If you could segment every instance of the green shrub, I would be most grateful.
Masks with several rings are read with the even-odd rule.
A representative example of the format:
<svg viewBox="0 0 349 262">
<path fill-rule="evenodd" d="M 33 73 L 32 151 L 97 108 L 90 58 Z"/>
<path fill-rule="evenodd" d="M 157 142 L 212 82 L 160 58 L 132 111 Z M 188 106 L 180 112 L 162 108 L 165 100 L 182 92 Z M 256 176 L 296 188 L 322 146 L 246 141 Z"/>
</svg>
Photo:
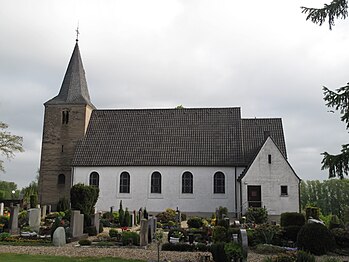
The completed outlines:
<svg viewBox="0 0 349 262">
<path fill-rule="evenodd" d="M 223 218 L 228 216 L 228 211 L 227 207 L 225 207 L 219 206 L 218 211 L 218 215 L 217 219 L 220 220 L 224 219 Z"/>
<path fill-rule="evenodd" d="M 275 261 L 273 258 L 273 261 L 278 262 L 295 262 L 296 260 L 296 254 L 291 252 L 286 252 L 288 253 L 283 253 L 279 254 L 275 257 Z"/>
<path fill-rule="evenodd" d="M 224 227 L 220 226 L 216 226 L 213 228 L 213 232 L 212 239 L 214 243 L 221 242 L 229 242 L 230 240 L 228 234 L 228 229 Z"/>
<path fill-rule="evenodd" d="M 188 244 L 184 243 L 174 243 L 176 244 L 170 243 L 164 243 L 162 246 L 161 250 L 166 251 L 173 251 L 186 252 L 190 252 L 195 251 L 195 246 L 193 245 Z"/>
<path fill-rule="evenodd" d="M 281 213 L 280 224 L 282 227 L 293 226 L 303 226 L 305 223 L 305 218 L 303 214 L 302 213 L 292 212 Z"/>
<path fill-rule="evenodd" d="M 63 211 L 63 212 L 69 209 L 69 201 L 65 198 L 64 197 L 60 199 L 57 204 L 57 210 L 58 212 Z"/>
<path fill-rule="evenodd" d="M 302 251 L 298 251 L 297 256 L 297 262 L 315 262 L 315 256 L 309 253 Z"/>
<path fill-rule="evenodd" d="M 89 237 L 90 236 L 96 236 L 97 234 L 97 230 L 95 226 L 89 226 L 84 228 L 84 233 L 87 233 Z"/>
<path fill-rule="evenodd" d="M 229 223 L 230 223 L 228 219 L 227 220 L 223 219 L 219 219 L 217 223 L 218 226 L 222 226 L 228 228 L 229 227 Z"/>
<path fill-rule="evenodd" d="M 89 226 L 92 224 L 91 223 L 89 215 L 90 215 L 94 212 L 94 208 L 96 203 L 98 199 L 99 191 L 98 187 L 94 186 L 89 186 L 79 183 L 80 184 L 76 184 L 71 188 L 70 192 L 71 200 L 71 208 L 74 210 L 80 210 L 83 215 L 84 213 L 84 222 L 85 226 Z"/>
<path fill-rule="evenodd" d="M 170 242 L 170 238 L 172 237 L 179 238 L 180 241 L 187 241 L 187 231 L 183 229 L 171 229 L 170 231 L 169 229 L 168 238 L 168 242 Z"/>
<path fill-rule="evenodd" d="M 120 234 L 118 231 L 118 230 L 112 228 L 112 229 L 109 230 L 109 235 L 111 238 L 115 238 L 119 236 Z"/>
<path fill-rule="evenodd" d="M 138 246 L 140 242 L 140 237 L 138 233 L 137 232 L 127 231 L 123 231 L 121 235 L 121 240 L 123 245 L 134 245 Z"/>
<path fill-rule="evenodd" d="M 18 218 L 18 226 L 21 228 L 25 226 L 29 225 L 29 221 L 28 212 L 24 210 L 20 212 L 19 211 Z"/>
<path fill-rule="evenodd" d="M 254 235 L 257 243 L 268 244 L 280 244 L 280 239 L 282 232 L 281 228 L 277 225 L 261 224 L 262 225 L 258 225 L 255 229 Z"/>
<path fill-rule="evenodd" d="M 32 194 L 34 195 L 30 195 L 30 207 L 32 208 L 36 208 L 38 204 L 38 195 L 36 194 Z"/>
<path fill-rule="evenodd" d="M 187 224 L 189 228 L 199 228 L 203 226 L 203 223 L 202 218 L 198 217 L 192 217 L 187 220 Z"/>
<path fill-rule="evenodd" d="M 341 260 L 333 257 L 327 257 L 323 259 L 322 258 L 322 262 L 341 262 Z"/>
<path fill-rule="evenodd" d="M 335 247 L 335 240 L 333 236 L 329 230 L 323 225 L 318 223 L 309 223 L 304 225 L 301 229 L 298 234 L 297 241 L 297 245 L 299 249 L 309 252 L 316 255 L 321 255 L 325 254 L 329 251 L 333 250 Z"/>
<path fill-rule="evenodd" d="M 337 245 L 343 248 L 348 248 L 349 246 L 349 231 L 343 228 L 335 228 L 331 230 L 331 232 L 333 235 L 335 239 Z"/>
<path fill-rule="evenodd" d="M 165 223 L 169 223 L 169 221 L 175 221 L 176 215 L 176 211 L 172 209 L 169 208 L 167 209 L 163 212 L 157 214 L 156 216 L 158 221 L 163 224 Z"/>
<path fill-rule="evenodd" d="M 176 223 L 174 221 L 170 221 L 166 224 L 170 227 L 175 227 Z"/>
<path fill-rule="evenodd" d="M 187 215 L 185 213 L 181 213 L 181 221 L 186 221 L 187 219 Z"/>
<path fill-rule="evenodd" d="M 217 243 L 212 244 L 210 248 L 210 252 L 212 253 L 213 259 L 216 262 L 227 262 L 229 261 L 225 253 L 224 247 L 225 245 L 225 243 L 219 242 Z"/>
<path fill-rule="evenodd" d="M 82 239 L 77 242 L 82 246 L 86 246 L 91 245 L 92 242 L 90 240 L 86 239 Z"/>
<path fill-rule="evenodd" d="M 301 228 L 301 226 L 295 225 L 291 225 L 283 228 L 283 238 L 290 241 L 296 242 L 297 240 L 297 236 Z"/>
<path fill-rule="evenodd" d="M 99 233 L 102 233 L 104 230 L 103 224 L 100 222 L 99 225 Z"/>
<path fill-rule="evenodd" d="M 248 245 L 254 247 L 252 246 L 257 246 L 255 245 L 259 244 L 255 236 L 255 229 L 248 229 L 246 230 L 248 239 Z"/>
<path fill-rule="evenodd" d="M 111 224 L 109 220 L 107 219 L 103 219 L 103 217 L 100 221 L 100 222 L 103 226 L 104 227 L 111 227 Z"/>
<path fill-rule="evenodd" d="M 249 208 L 246 214 L 245 215 L 248 223 L 262 224 L 267 222 L 268 218 L 268 214 L 266 208 Z"/>
<path fill-rule="evenodd" d="M 11 234 L 6 232 L 2 232 L 4 233 L 0 233 L 0 241 L 4 241 L 8 238 L 11 237 Z"/>
<path fill-rule="evenodd" d="M 311 216 L 311 218 L 319 220 L 320 213 L 320 209 L 317 207 L 306 207 L 306 220 L 308 220 Z"/>
<path fill-rule="evenodd" d="M 162 228 L 163 225 L 161 224 L 163 223 L 157 222 L 156 227 L 158 228 Z"/>
<path fill-rule="evenodd" d="M 224 249 L 226 256 L 228 259 L 228 261 L 238 261 L 243 258 L 243 255 L 241 246 L 237 243 L 233 242 L 229 242 L 224 245 Z"/>
<path fill-rule="evenodd" d="M 285 249 L 281 247 L 268 244 L 258 244 L 255 248 L 255 252 L 261 254 L 271 254 L 284 253 L 286 252 Z"/>
<path fill-rule="evenodd" d="M 330 230 L 336 228 L 343 228 L 344 226 L 342 222 L 338 217 L 337 215 L 332 215 L 330 220 L 329 227 Z"/>
<path fill-rule="evenodd" d="M 0 224 L 2 224 L 5 226 L 2 228 L 7 229 L 9 228 L 9 218 L 11 217 L 7 216 L 0 216 Z"/>
<path fill-rule="evenodd" d="M 206 252 L 210 249 L 209 248 L 206 244 L 202 243 L 197 243 L 195 247 L 196 250 L 202 252 Z"/>
</svg>

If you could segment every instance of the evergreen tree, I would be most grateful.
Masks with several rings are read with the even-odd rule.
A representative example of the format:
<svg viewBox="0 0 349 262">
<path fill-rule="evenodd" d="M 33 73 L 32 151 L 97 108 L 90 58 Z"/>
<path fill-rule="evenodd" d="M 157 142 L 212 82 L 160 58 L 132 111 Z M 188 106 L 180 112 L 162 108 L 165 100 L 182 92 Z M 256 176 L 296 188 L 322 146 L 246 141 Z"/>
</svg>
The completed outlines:
<svg viewBox="0 0 349 262">
<path fill-rule="evenodd" d="M 347 0 L 332 0 L 331 4 L 325 4 L 323 8 L 315 8 L 301 7 L 303 13 L 307 14 L 306 20 L 311 20 L 313 23 L 321 25 L 328 19 L 329 27 L 330 31 L 335 24 L 334 19 L 344 19 L 348 17 L 348 4 Z M 330 154 L 327 152 L 321 153 L 324 157 L 322 161 L 322 169 L 329 169 L 329 178 L 338 176 L 339 178 L 343 179 L 344 175 L 348 175 L 349 165 L 349 144 L 342 145 L 341 153 L 336 155 Z M 324 98 L 327 106 L 340 111 L 341 115 L 341 120 L 347 124 L 347 130 L 349 127 L 349 82 L 346 86 L 339 88 L 334 91 L 331 90 L 326 87 L 323 88 L 324 92 Z"/>
<path fill-rule="evenodd" d="M 307 14 L 307 16 L 306 20 L 311 20 L 313 23 L 318 24 L 321 26 L 326 20 L 328 18 L 329 29 L 332 30 L 332 27 L 335 25 L 334 20 L 339 18 L 343 19 L 347 18 L 348 14 L 348 10 L 347 12 L 348 7 L 347 0 L 331 0 L 333 1 L 329 4 L 324 4 L 324 8 L 315 8 L 301 7 L 302 11 L 302 13 Z"/>
</svg>

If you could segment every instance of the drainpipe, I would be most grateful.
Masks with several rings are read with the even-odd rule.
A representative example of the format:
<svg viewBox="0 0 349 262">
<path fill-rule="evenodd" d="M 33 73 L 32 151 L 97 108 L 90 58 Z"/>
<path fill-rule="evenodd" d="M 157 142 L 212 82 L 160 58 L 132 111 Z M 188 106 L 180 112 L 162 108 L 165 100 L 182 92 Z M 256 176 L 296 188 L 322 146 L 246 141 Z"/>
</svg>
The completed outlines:
<svg viewBox="0 0 349 262">
<path fill-rule="evenodd" d="M 240 214 L 242 217 L 242 209 L 243 211 L 242 207 L 243 209 L 242 204 L 242 181 L 240 178 Z"/>
<path fill-rule="evenodd" d="M 299 206 L 299 213 L 301 213 L 301 199 L 300 186 L 302 181 L 300 178 L 298 185 L 298 192 Z"/>
<path fill-rule="evenodd" d="M 234 179 L 235 183 L 234 182 L 235 186 L 235 215 L 236 219 L 238 217 L 238 213 L 237 204 L 238 203 L 237 200 L 237 169 L 235 166 L 235 181 Z"/>
</svg>

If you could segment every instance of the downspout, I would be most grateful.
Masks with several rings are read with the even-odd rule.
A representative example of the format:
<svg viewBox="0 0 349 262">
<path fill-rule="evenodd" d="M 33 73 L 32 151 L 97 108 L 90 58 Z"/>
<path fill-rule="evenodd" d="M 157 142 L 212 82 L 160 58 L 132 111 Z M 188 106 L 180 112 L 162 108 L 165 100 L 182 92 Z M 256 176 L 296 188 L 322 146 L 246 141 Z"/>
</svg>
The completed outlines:
<svg viewBox="0 0 349 262">
<path fill-rule="evenodd" d="M 300 187 L 302 181 L 303 180 L 299 179 L 298 188 L 298 192 L 299 206 L 299 213 L 301 213 L 301 194 L 300 189 L 301 185 Z"/>
<path fill-rule="evenodd" d="M 235 215 L 236 219 L 238 217 L 238 213 L 237 204 L 238 203 L 237 200 L 237 169 L 235 166 L 235 181 L 234 179 L 235 183 Z"/>
<path fill-rule="evenodd" d="M 240 178 L 240 215 L 242 216 L 243 207 L 242 206 L 242 181 Z"/>
</svg>

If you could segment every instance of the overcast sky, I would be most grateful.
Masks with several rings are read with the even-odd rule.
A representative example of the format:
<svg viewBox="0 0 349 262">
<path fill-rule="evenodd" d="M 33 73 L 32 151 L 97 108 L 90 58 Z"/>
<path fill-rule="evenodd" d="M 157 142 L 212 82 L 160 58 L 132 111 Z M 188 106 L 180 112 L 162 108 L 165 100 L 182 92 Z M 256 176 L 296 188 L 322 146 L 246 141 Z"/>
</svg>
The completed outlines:
<svg viewBox="0 0 349 262">
<path fill-rule="evenodd" d="M 79 21 L 79 44 L 92 101 L 97 108 L 173 108 L 181 103 L 185 107 L 241 107 L 243 118 L 264 117 L 282 117 L 289 161 L 299 176 L 305 180 L 327 178 L 327 171 L 321 171 L 321 152 L 339 153 L 341 144 L 347 143 L 347 132 L 338 114 L 329 113 L 323 100 L 322 85 L 334 89 L 345 85 L 349 80 L 349 20 L 339 20 L 331 32 L 326 24 L 320 27 L 306 20 L 300 9 L 301 5 L 322 7 L 326 1 L 270 0 L 237 1 L 233 0 L 185 0 L 94 1 L 0 0 L 0 120 L 10 125 L 10 132 L 24 137 L 25 152 L 17 154 L 14 160 L 4 162 L 6 173 L 0 174 L 0 179 L 17 183 L 19 188 L 28 185 L 35 177 L 39 167 L 43 119 L 43 103 L 58 94 L 75 42 L 75 30 Z"/>
</svg>

